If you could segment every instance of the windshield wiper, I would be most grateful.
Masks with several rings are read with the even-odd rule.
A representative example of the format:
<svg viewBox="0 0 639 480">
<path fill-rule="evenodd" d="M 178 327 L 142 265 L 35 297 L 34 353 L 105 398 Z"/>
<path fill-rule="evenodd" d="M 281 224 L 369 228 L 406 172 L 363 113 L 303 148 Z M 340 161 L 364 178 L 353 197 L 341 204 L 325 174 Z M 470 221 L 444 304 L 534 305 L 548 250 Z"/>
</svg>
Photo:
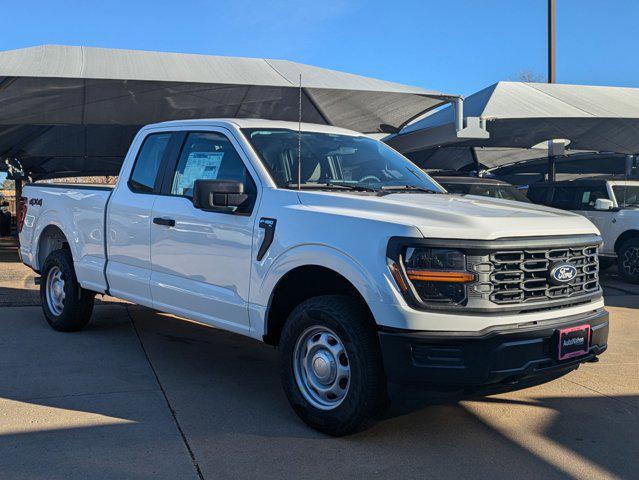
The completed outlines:
<svg viewBox="0 0 639 480">
<path fill-rule="evenodd" d="M 302 183 L 299 189 L 306 190 L 310 189 L 323 190 L 321 189 L 340 190 L 364 191 L 377 192 L 378 189 L 358 185 L 354 185 L 338 183 Z M 297 183 L 288 183 L 286 186 L 287 189 L 291 189 L 295 190 L 299 188 Z"/>
<path fill-rule="evenodd" d="M 357 184 L 349 184 L 333 182 L 332 181 L 328 183 L 328 185 L 333 186 L 335 186 L 345 188 L 350 190 L 361 191 L 376 192 L 380 190 L 377 188 L 370 187 Z"/>
<path fill-rule="evenodd" d="M 431 189 L 423 187 L 419 187 L 410 185 L 398 185 L 394 186 L 382 186 L 378 196 L 383 196 L 395 193 L 420 193 L 437 194 L 442 192 Z"/>
</svg>

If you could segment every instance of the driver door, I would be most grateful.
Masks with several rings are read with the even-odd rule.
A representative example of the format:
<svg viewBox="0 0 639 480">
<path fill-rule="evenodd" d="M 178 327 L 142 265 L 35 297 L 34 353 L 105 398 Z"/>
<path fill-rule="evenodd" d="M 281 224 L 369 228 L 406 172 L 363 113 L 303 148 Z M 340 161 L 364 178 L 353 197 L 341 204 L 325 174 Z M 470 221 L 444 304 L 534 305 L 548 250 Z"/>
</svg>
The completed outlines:
<svg viewBox="0 0 639 480">
<path fill-rule="evenodd" d="M 192 202 L 194 181 L 200 179 L 235 180 L 244 182 L 246 194 L 252 195 L 255 206 L 258 193 L 256 184 L 231 134 L 223 129 L 183 132 L 182 145 L 179 155 L 167 168 L 161 194 L 154 204 L 151 229 L 151 291 L 155 308 L 240 333 L 247 333 L 249 329 L 248 304 L 248 293 L 252 258 L 251 251 L 256 208 L 247 213 L 205 211 L 195 208 Z"/>
</svg>

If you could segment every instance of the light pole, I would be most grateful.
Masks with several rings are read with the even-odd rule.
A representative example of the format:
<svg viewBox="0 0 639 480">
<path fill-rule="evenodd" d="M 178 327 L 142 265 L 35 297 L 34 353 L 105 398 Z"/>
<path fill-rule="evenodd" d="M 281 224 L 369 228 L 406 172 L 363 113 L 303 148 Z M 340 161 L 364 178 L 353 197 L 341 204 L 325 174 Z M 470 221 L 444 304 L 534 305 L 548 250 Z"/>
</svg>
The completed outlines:
<svg viewBox="0 0 639 480">
<path fill-rule="evenodd" d="M 548 83 L 555 83 L 555 66 L 556 62 L 555 51 L 555 0 L 548 0 Z"/>
<path fill-rule="evenodd" d="M 555 66 L 556 62 L 555 55 L 555 0 L 548 0 L 548 79 L 547 77 L 548 83 L 555 83 Z M 548 170 L 547 179 L 552 182 L 556 180 L 556 165 L 554 148 L 555 146 L 553 140 L 548 140 Z"/>
</svg>

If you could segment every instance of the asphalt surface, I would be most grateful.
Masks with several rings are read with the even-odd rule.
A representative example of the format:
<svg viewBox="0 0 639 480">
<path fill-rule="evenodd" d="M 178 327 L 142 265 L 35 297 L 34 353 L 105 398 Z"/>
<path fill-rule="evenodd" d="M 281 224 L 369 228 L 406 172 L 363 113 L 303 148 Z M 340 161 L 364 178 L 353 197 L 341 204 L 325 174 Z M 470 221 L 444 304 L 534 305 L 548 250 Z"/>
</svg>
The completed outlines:
<svg viewBox="0 0 639 480">
<path fill-rule="evenodd" d="M 288 405 L 279 385 L 278 351 L 257 342 L 105 297 L 96 307 L 92 322 L 83 332 L 69 334 L 52 331 L 44 322 L 32 273 L 17 262 L 15 249 L 8 240 L 0 240 L 0 479 L 152 478 L 165 479 L 284 478 L 548 478 L 639 478 L 639 287 L 622 284 L 613 273 L 604 275 L 605 294 L 611 315 L 609 349 L 597 364 L 588 364 L 560 379 L 533 388 L 484 397 L 429 393 L 408 389 L 394 389 L 390 413 L 363 432 L 337 440 L 312 431 L 299 421 Z"/>
</svg>

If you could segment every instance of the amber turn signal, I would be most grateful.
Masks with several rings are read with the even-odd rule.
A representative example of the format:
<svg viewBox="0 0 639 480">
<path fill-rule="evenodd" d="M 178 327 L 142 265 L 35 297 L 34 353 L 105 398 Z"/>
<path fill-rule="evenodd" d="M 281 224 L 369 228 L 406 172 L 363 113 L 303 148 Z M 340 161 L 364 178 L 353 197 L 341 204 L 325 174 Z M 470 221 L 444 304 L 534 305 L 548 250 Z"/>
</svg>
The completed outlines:
<svg viewBox="0 0 639 480">
<path fill-rule="evenodd" d="M 401 274 L 395 262 L 389 262 L 389 268 L 391 273 L 396 283 L 402 292 L 408 292 L 408 287 Z"/>
<path fill-rule="evenodd" d="M 475 278 L 474 274 L 465 272 L 445 271 L 415 270 L 408 270 L 407 273 L 409 279 L 413 281 L 428 282 L 466 283 L 473 281 Z"/>
</svg>

